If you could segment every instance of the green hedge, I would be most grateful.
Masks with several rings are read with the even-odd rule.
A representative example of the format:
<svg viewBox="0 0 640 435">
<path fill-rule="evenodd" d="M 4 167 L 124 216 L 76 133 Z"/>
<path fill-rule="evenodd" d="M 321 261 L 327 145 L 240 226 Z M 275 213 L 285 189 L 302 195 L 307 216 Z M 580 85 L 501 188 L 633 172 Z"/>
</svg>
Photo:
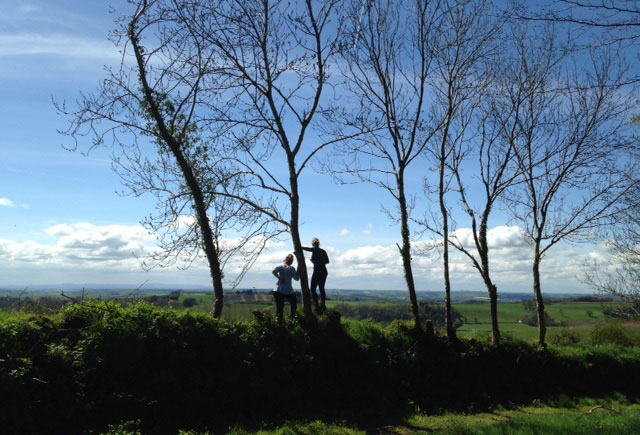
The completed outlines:
<svg viewBox="0 0 640 435">
<path fill-rule="evenodd" d="M 97 433 L 121 421 L 140 420 L 144 433 L 171 434 L 181 429 L 223 431 L 236 424 L 273 424 L 288 420 L 320 419 L 375 425 L 404 415 L 417 407 L 430 412 L 479 409 L 498 404 L 548 398 L 558 394 L 594 396 L 618 391 L 632 396 L 640 391 L 640 351 L 636 348 L 608 347 L 578 347 L 567 350 L 541 350 L 524 342 L 507 340 L 499 347 L 473 340 L 454 345 L 441 337 L 428 338 L 398 321 L 385 328 L 367 321 L 340 321 L 339 313 L 331 312 L 309 325 L 301 318 L 280 328 L 268 314 L 258 313 L 255 321 L 235 325 L 203 315 L 160 309 L 143 303 L 127 307 L 105 302 L 69 306 L 56 318 L 34 317 L 0 323 L 0 426 L 6 434 L 52 434 Z"/>
</svg>

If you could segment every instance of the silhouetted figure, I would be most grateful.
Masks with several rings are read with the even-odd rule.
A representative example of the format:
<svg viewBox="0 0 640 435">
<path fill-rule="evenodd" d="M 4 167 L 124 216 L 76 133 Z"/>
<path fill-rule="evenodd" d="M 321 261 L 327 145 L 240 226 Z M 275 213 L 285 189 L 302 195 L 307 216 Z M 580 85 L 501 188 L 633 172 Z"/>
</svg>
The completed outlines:
<svg viewBox="0 0 640 435">
<path fill-rule="evenodd" d="M 283 315 L 285 299 L 289 301 L 291 312 L 291 318 L 294 318 L 296 313 L 297 305 L 296 295 L 292 286 L 292 279 L 299 280 L 299 277 L 295 268 L 291 266 L 293 262 L 294 257 L 291 253 L 286 256 L 283 266 L 277 266 L 272 272 L 278 279 L 277 285 L 273 292 L 276 303 L 276 316 L 279 324 L 283 324 Z"/>
<path fill-rule="evenodd" d="M 311 261 L 314 267 L 311 282 L 311 293 L 314 301 L 316 312 L 321 313 L 326 310 L 325 300 L 326 301 L 325 285 L 328 274 L 326 266 L 329 262 L 329 259 L 326 251 L 320 248 L 320 243 L 318 238 L 314 238 L 312 241 L 312 247 L 304 247 L 301 249 L 312 252 Z M 318 286 L 320 290 L 320 303 L 318 300 L 318 296 L 316 290 Z"/>
</svg>

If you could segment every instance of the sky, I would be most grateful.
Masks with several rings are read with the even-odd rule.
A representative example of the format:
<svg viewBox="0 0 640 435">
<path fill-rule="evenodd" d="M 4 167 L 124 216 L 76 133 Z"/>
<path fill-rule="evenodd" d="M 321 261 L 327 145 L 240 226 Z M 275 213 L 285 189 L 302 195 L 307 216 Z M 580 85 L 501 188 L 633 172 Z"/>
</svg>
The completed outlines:
<svg viewBox="0 0 640 435">
<path fill-rule="evenodd" d="M 179 288 L 208 286 L 211 282 L 205 262 L 201 261 L 186 270 L 169 268 L 144 271 L 140 261 L 156 247 L 156 238 L 140 225 L 140 221 L 154 209 L 154 198 L 122 196 L 119 177 L 112 170 L 109 149 L 97 149 L 87 155 L 66 150 L 74 143 L 57 131 L 66 127 L 68 121 L 55 110 L 54 101 L 72 106 L 81 93 L 92 93 L 105 75 L 105 67 L 117 67 L 120 60 L 118 49 L 107 39 L 115 17 L 109 7 L 126 8 L 126 1 L 59 0 L 55 1 L 0 1 L 0 167 L 0 289 L 10 287 L 24 288 L 65 283 L 81 285 L 115 284 L 130 288 L 174 285 Z M 396 245 L 400 240 L 399 228 L 381 212 L 381 206 L 389 202 L 384 193 L 369 185 L 337 185 L 326 175 L 308 169 L 302 180 L 301 233 L 305 243 L 317 236 L 330 256 L 328 289 L 405 289 L 401 262 Z M 531 247 L 524 239 L 522 231 L 499 212 L 489 232 L 493 276 L 500 292 L 532 292 Z M 578 278 L 585 259 L 607 259 L 603 244 L 561 245 L 553 248 L 545 258 L 541 270 L 544 293 L 591 292 Z M 285 238 L 271 244 L 240 284 L 240 288 L 271 288 L 274 280 L 270 272 L 292 249 L 289 241 Z M 436 254 L 431 256 L 413 255 L 417 290 L 440 291 L 444 290 L 442 260 Z M 461 255 L 453 255 L 451 275 L 453 290 L 485 290 L 477 272 Z M 470 241 L 468 229 L 461 220 L 458 224 L 459 238 Z M 421 177 L 416 175 L 409 179 L 415 191 L 419 191 Z"/>
</svg>

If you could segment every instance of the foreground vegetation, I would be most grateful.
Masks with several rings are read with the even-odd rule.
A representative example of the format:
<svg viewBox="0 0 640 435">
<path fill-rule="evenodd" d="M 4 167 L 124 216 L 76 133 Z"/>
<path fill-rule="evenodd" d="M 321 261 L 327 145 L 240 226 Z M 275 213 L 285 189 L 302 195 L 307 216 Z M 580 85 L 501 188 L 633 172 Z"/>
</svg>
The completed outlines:
<svg viewBox="0 0 640 435">
<path fill-rule="evenodd" d="M 458 435 L 537 434 L 554 435 L 577 434 L 630 434 L 640 432 L 640 405 L 627 402 L 626 398 L 604 399 L 582 399 L 577 402 L 561 395 L 560 401 L 545 405 L 541 404 L 510 409 L 498 408 L 490 412 L 474 414 L 456 414 L 434 415 L 415 414 L 401 424 L 385 426 L 378 431 L 390 435 L 423 434 L 432 433 Z M 367 430 L 339 423 L 328 423 L 317 420 L 310 422 L 289 422 L 281 426 L 254 430 L 236 426 L 229 430 L 228 435 L 365 435 Z M 141 435 L 140 422 L 136 421 L 112 426 L 104 435 Z M 182 430 L 181 435 L 208 435 L 208 434 Z"/>
<path fill-rule="evenodd" d="M 140 303 L 125 307 L 109 302 L 68 305 L 58 316 L 36 316 L 7 319 L 0 322 L 0 423 L 7 433 L 103 433 L 123 422 L 139 421 L 138 429 L 146 434 L 170 434 L 180 430 L 221 433 L 241 424 L 243 428 L 279 427 L 289 421 L 339 423 L 360 430 L 402 423 L 417 413 L 478 412 L 529 404 L 536 400 L 552 400 L 560 395 L 601 397 L 620 392 L 634 401 L 640 389 L 640 349 L 634 346 L 578 346 L 544 349 L 510 338 L 497 348 L 484 339 L 473 338 L 457 343 L 416 331 L 409 323 L 395 322 L 385 327 L 371 322 L 343 319 L 333 310 L 310 325 L 301 317 L 280 328 L 269 313 L 257 311 L 253 321 L 232 323 L 188 311 L 181 312 Z"/>
</svg>

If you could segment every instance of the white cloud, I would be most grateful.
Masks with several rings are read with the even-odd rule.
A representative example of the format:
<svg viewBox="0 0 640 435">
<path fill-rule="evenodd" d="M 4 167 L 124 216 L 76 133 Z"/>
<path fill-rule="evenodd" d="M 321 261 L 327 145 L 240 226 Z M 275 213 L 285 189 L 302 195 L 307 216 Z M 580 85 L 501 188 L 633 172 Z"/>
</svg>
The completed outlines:
<svg viewBox="0 0 640 435">
<path fill-rule="evenodd" d="M 108 41 L 102 40 L 93 40 L 65 34 L 50 34 L 24 33 L 22 34 L 0 34 L 0 57 L 15 56 L 50 55 L 79 58 L 103 59 L 107 58 L 119 58 L 120 55 L 116 47 Z"/>
<path fill-rule="evenodd" d="M 7 207 L 12 207 L 10 208 L 16 207 L 15 203 L 7 198 L 0 198 L 0 206 Z"/>
<path fill-rule="evenodd" d="M 340 233 L 340 236 L 344 237 L 348 237 L 351 233 L 350 232 L 347 228 L 343 228 Z"/>
<path fill-rule="evenodd" d="M 40 265 L 53 265 L 66 268 L 73 267 L 111 267 L 129 269 L 135 268 L 139 269 L 140 265 L 136 257 L 147 255 L 153 248 L 155 240 L 142 226 L 110 225 L 106 226 L 98 226 L 88 223 L 78 223 L 73 225 L 61 224 L 45 229 L 47 234 L 58 239 L 55 244 L 42 244 L 29 240 L 22 242 L 17 242 L 9 240 L 0 240 L 0 256 L 3 260 L 16 263 L 30 262 Z"/>
<path fill-rule="evenodd" d="M 142 270 L 137 256 L 144 257 L 157 248 L 155 238 L 139 225 L 111 225 L 99 226 L 84 222 L 73 224 L 60 224 L 49 227 L 45 231 L 55 242 L 47 244 L 30 241 L 20 242 L 0 239 L 0 282 L 8 279 L 6 273 L 15 274 L 20 269 L 25 280 L 42 273 L 91 276 L 94 282 L 108 282 L 128 274 L 140 274 Z M 405 289 L 403 267 L 397 246 L 392 244 L 355 246 L 342 252 L 329 245 L 323 246 L 330 258 L 328 288 L 393 289 Z M 531 291 L 531 247 L 521 242 L 520 232 L 517 228 L 497 227 L 490 232 L 493 238 L 490 260 L 491 274 L 500 292 Z M 541 266 L 543 293 L 588 290 L 577 279 L 585 259 L 597 259 L 603 263 L 607 262 L 608 254 L 603 244 L 578 248 L 560 244 L 546 254 Z M 285 256 L 293 251 L 289 239 L 269 242 L 241 286 L 246 287 L 269 288 L 272 280 L 271 271 L 284 260 Z M 416 286 L 420 290 L 443 290 L 443 270 L 442 259 L 436 250 L 429 255 L 414 254 L 412 264 Z M 485 290 L 479 274 L 467 257 L 453 249 L 450 252 L 450 271 L 453 290 Z M 187 273 L 171 268 L 159 272 L 166 282 L 191 282 L 195 284 L 206 284 L 210 280 L 205 259 L 200 258 Z M 230 260 L 225 269 L 230 276 L 240 267 L 242 258 Z M 311 268 L 310 253 L 306 251 L 307 267 Z"/>
</svg>

